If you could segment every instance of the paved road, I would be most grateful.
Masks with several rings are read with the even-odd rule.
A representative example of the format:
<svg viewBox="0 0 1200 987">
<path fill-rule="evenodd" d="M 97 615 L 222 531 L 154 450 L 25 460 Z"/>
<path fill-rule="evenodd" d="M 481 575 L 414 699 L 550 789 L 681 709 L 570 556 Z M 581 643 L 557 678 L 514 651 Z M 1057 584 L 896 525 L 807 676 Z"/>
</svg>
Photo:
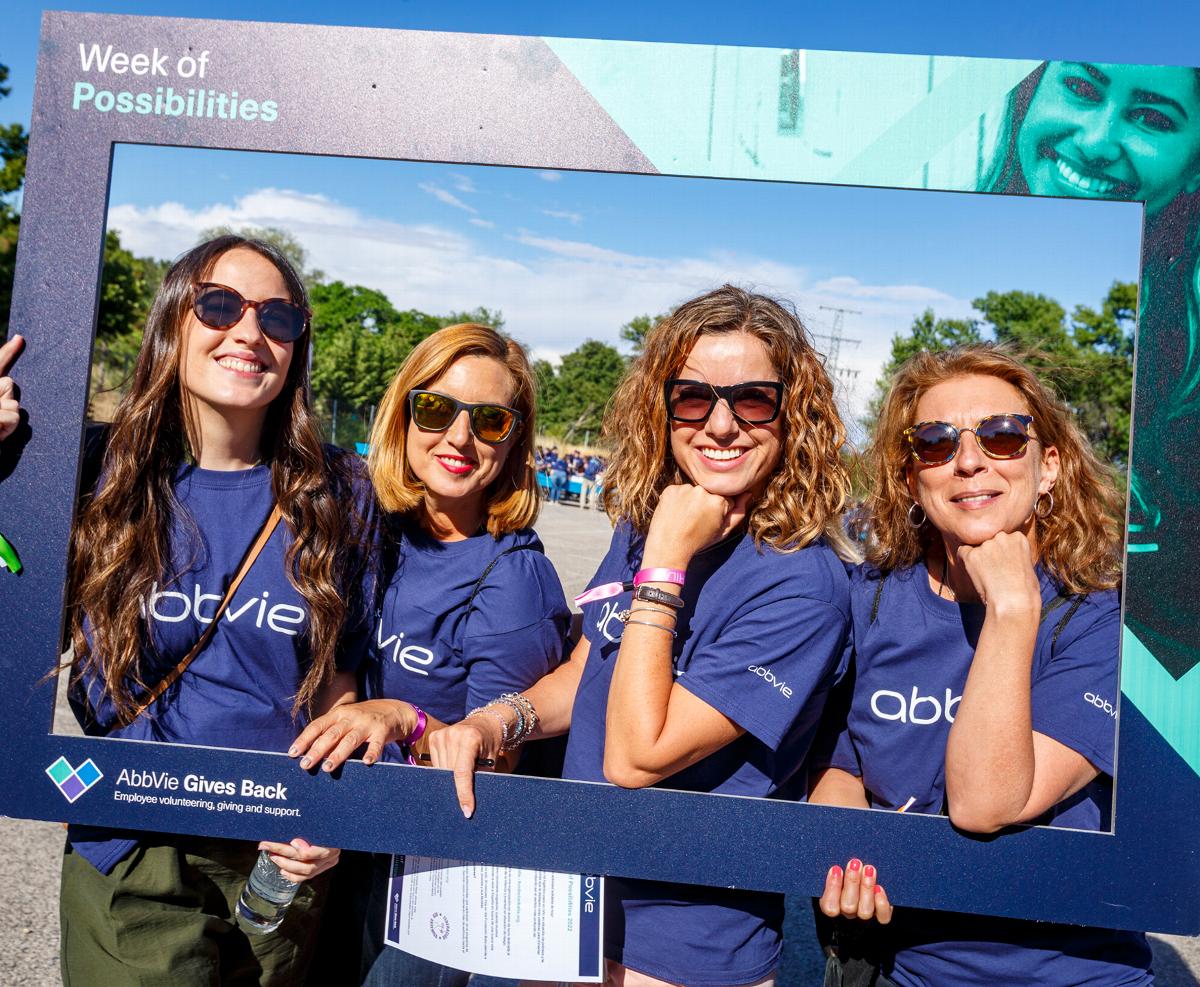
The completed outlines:
<svg viewBox="0 0 1200 987">
<path fill-rule="evenodd" d="M 0 899 L 0 985 L 47 987 L 58 984 L 58 930 L 57 901 L 63 830 L 58 824 L 0 818 L 0 840 L 6 851 L 0 855 Z M 589 580 L 608 543 L 610 529 L 605 516 L 568 505 L 547 505 L 537 527 L 561 576 L 568 598 L 578 594 Z M 789 899 L 788 936 L 780 986 L 820 984 L 819 962 L 812 936 L 808 899 Z M 1200 939 L 1152 936 L 1157 982 L 1163 987 L 1200 987 Z M 68 716 L 55 718 L 60 730 L 73 725 Z"/>
</svg>

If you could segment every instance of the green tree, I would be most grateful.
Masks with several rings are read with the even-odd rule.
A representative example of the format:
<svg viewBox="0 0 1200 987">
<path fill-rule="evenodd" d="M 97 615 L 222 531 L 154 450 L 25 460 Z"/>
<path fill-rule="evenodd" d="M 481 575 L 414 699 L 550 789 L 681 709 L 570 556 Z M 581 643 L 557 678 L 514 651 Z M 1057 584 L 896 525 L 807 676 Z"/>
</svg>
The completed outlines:
<svg viewBox="0 0 1200 987">
<path fill-rule="evenodd" d="M 876 383 L 874 394 L 868 405 L 868 412 L 861 422 L 868 434 L 873 432 L 884 399 L 890 389 L 895 374 L 902 364 L 917 353 L 926 350 L 937 352 L 959 345 L 980 342 L 981 338 L 978 324 L 972 319 L 938 319 L 931 308 L 915 317 L 907 335 L 896 334 L 892 340 L 890 357 Z"/>
<path fill-rule="evenodd" d="M 908 334 L 894 337 L 891 356 L 878 382 L 864 426 L 872 431 L 883 399 L 900 364 L 922 349 L 937 352 L 952 346 L 989 339 L 1008 344 L 1064 399 L 1101 459 L 1121 466 L 1127 462 L 1133 377 L 1133 331 L 1137 302 L 1137 285 L 1115 281 L 1097 309 L 1080 305 L 1068 317 L 1061 304 L 1043 295 L 1019 291 L 991 292 L 971 302 L 982 317 L 979 321 L 937 319 L 931 309 L 916 318 Z"/>
<path fill-rule="evenodd" d="M 0 126 L 0 342 L 7 338 L 15 264 L 16 248 L 19 229 L 19 214 L 8 198 L 21 189 L 24 179 L 29 135 L 19 123 Z M 4 85 L 9 75 L 8 67 L 0 63 L 0 100 L 10 94 L 12 88 Z"/>
<path fill-rule="evenodd" d="M 228 225 L 220 225 L 203 230 L 197 239 L 198 243 L 220 236 L 232 234 L 261 240 L 275 247 L 289 260 L 310 292 L 325 280 L 325 273 L 319 269 L 308 267 L 309 256 L 308 251 L 295 236 L 285 230 L 275 227 L 265 227 L 245 226 L 235 229 Z"/>
<path fill-rule="evenodd" d="M 438 317 L 439 328 L 464 323 L 473 323 L 488 326 L 507 336 L 504 332 L 505 320 L 501 310 L 494 310 L 481 306 L 471 311 L 453 312 L 446 316 Z"/>
<path fill-rule="evenodd" d="M 619 336 L 624 341 L 630 343 L 635 353 L 641 353 L 645 338 L 649 331 L 666 317 L 666 313 L 657 316 L 641 315 L 632 319 L 619 328 Z"/>
<path fill-rule="evenodd" d="M 153 294 L 146 293 L 145 268 L 133 254 L 122 246 L 117 231 L 109 230 L 106 234 L 102 270 L 102 279 L 97 326 L 97 337 L 102 340 L 109 339 L 134 331 L 140 336 Z"/>
<path fill-rule="evenodd" d="M 438 321 L 433 317 L 415 311 L 399 312 L 381 291 L 336 281 L 314 286 L 310 296 L 313 312 L 313 392 L 317 397 L 352 407 L 362 407 L 378 402 L 399 365 L 418 341 L 438 328 Z"/>
<path fill-rule="evenodd" d="M 554 412 L 542 426 L 547 429 L 560 430 L 568 441 L 589 432 L 594 436 L 600 429 L 604 408 L 625 371 L 627 362 L 612 345 L 594 340 L 587 340 L 575 350 L 565 355 L 556 373 L 551 393 L 554 403 Z"/>
</svg>

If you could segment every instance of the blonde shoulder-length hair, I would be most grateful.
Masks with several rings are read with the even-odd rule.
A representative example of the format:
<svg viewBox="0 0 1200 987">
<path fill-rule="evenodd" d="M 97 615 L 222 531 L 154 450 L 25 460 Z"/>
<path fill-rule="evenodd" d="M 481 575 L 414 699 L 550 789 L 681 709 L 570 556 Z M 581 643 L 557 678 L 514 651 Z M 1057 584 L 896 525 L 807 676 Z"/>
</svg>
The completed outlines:
<svg viewBox="0 0 1200 987">
<path fill-rule="evenodd" d="M 1053 491 L 1053 510 L 1045 517 L 1035 517 L 1035 534 L 1041 562 L 1067 592 L 1078 593 L 1115 588 L 1120 582 L 1120 525 L 1118 519 L 1119 496 L 1111 469 L 1100 463 L 1069 409 L 1026 364 L 1002 347 L 986 344 L 971 344 L 936 353 L 921 351 L 902 364 L 884 401 L 868 456 L 874 477 L 870 506 L 873 517 L 873 539 L 867 559 L 883 570 L 906 568 L 924 557 L 939 536 L 928 522 L 915 529 L 907 518 L 912 501 L 907 476 L 914 462 L 903 430 L 916 422 L 916 408 L 923 394 L 939 383 L 962 376 L 991 376 L 1006 381 L 1019 392 L 1034 420 L 1033 431 L 1043 447 L 1056 446 L 1060 465 Z"/>
<path fill-rule="evenodd" d="M 523 418 L 511 443 L 503 469 L 486 492 L 487 530 L 493 537 L 530 527 L 536 519 L 540 501 L 533 462 L 535 427 L 535 381 L 523 347 L 490 327 L 470 322 L 444 327 L 418 344 L 402 364 L 382 398 L 370 438 L 369 469 L 380 506 L 386 511 L 402 513 L 423 512 L 425 487 L 413 472 L 407 458 L 406 443 L 410 420 L 408 396 L 411 390 L 426 387 L 441 376 L 460 358 L 471 356 L 489 357 L 504 365 L 513 383 L 513 394 L 509 403 Z"/>
<path fill-rule="evenodd" d="M 796 313 L 778 301 L 728 284 L 682 304 L 646 336 L 642 353 L 634 360 L 608 405 L 603 432 L 614 451 L 613 461 L 605 476 L 605 505 L 613 521 L 627 521 L 638 531 L 645 534 L 664 487 L 686 481 L 671 453 L 665 394 L 665 382 L 679 374 L 697 340 L 704 335 L 741 332 L 762 340 L 784 388 L 780 417 L 782 448 L 779 462 L 758 502 L 750 506 L 748 525 L 755 542 L 782 552 L 799 550 L 823 536 L 844 558 L 854 556 L 839 519 L 851 487 L 844 454 L 845 432 L 836 404 L 833 384 Z"/>
</svg>

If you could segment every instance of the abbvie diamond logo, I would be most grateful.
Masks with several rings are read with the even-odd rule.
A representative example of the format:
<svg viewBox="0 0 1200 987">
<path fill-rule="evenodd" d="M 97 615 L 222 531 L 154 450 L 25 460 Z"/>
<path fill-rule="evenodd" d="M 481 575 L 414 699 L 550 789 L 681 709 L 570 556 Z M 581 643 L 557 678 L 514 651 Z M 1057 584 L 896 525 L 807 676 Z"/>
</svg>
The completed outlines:
<svg viewBox="0 0 1200 987">
<path fill-rule="evenodd" d="M 74 769 L 65 758 L 61 756 L 46 769 L 46 773 L 67 801 L 73 803 L 103 778 L 103 774 L 90 758 Z"/>
</svg>

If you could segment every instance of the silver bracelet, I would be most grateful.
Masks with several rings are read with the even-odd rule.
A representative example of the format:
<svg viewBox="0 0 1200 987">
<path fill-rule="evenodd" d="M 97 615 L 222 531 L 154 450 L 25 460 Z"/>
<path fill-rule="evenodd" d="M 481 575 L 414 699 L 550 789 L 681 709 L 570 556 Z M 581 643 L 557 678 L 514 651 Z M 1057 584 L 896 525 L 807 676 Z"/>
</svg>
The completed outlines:
<svg viewBox="0 0 1200 987">
<path fill-rule="evenodd" d="M 489 706 L 482 706 L 471 710 L 463 720 L 467 719 L 478 714 L 484 714 L 493 716 L 499 721 L 502 731 L 502 735 L 500 751 L 503 752 L 508 742 L 509 734 L 509 728 L 506 720 L 500 711 L 489 708 Z"/>
<path fill-rule="evenodd" d="M 670 634 L 672 638 L 677 638 L 677 630 L 658 623 L 647 621 L 629 619 L 624 622 L 627 624 L 639 624 L 656 628 L 665 631 Z"/>
<path fill-rule="evenodd" d="M 496 702 L 502 702 L 522 712 L 525 726 L 520 739 L 514 737 L 513 742 L 514 747 L 531 735 L 539 720 L 537 712 L 531 701 L 524 693 L 506 693 L 497 698 Z"/>
<path fill-rule="evenodd" d="M 507 706 L 513 710 L 517 717 L 517 725 L 512 735 L 501 750 L 510 751 L 517 749 L 531 734 L 537 722 L 537 714 L 531 702 L 524 695 L 517 693 L 508 693 L 500 696 L 488 705 L 501 704 Z"/>
<path fill-rule="evenodd" d="M 678 618 L 676 611 L 672 610 L 660 610 L 653 607 L 641 606 L 637 606 L 632 608 L 627 612 L 631 615 L 640 612 L 646 612 L 660 616 L 670 617 L 677 622 Z"/>
</svg>

